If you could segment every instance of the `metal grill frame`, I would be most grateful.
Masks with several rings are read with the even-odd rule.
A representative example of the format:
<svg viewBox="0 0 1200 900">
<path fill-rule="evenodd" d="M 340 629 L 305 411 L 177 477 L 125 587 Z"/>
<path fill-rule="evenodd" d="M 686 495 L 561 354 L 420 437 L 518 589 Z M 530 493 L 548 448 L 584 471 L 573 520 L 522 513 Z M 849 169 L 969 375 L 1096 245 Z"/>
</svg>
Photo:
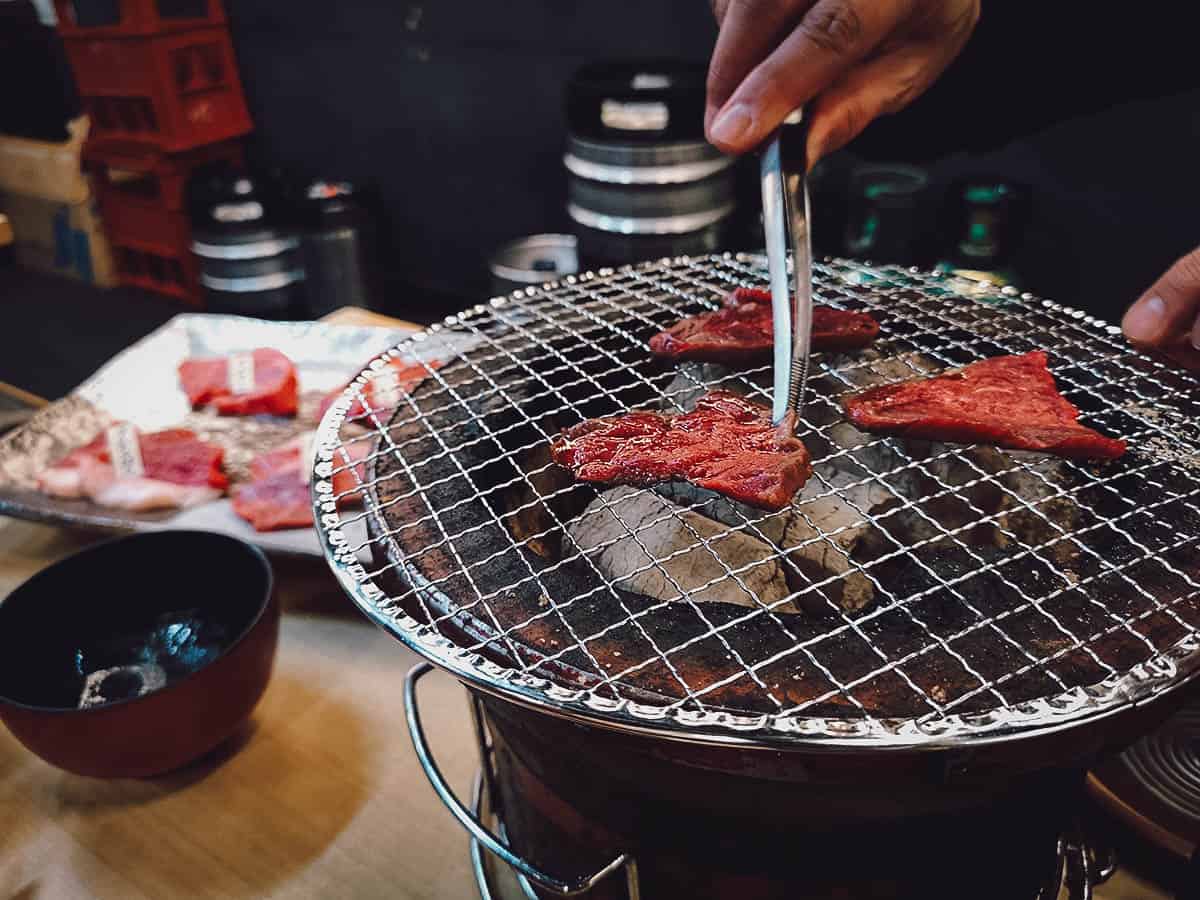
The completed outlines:
<svg viewBox="0 0 1200 900">
<path fill-rule="evenodd" d="M 1053 673 L 1049 673 L 1064 689 L 1056 695 L 1010 704 L 997 689 L 997 680 L 984 678 L 946 644 L 962 635 L 939 637 L 924 627 L 928 639 L 920 654 L 940 644 L 981 682 L 976 692 L 993 691 L 1002 704 L 982 713 L 941 713 L 938 703 L 921 688 L 909 681 L 899 666 L 910 657 L 894 660 L 877 650 L 884 664 L 850 685 L 843 684 L 810 655 L 842 695 L 853 699 L 853 685 L 887 672 L 897 673 L 911 688 L 929 699 L 930 714 L 903 719 L 814 717 L 797 710 L 783 709 L 773 713 L 739 714 L 722 709 L 688 708 L 685 703 L 657 706 L 603 695 L 596 690 L 567 687 L 526 671 L 499 665 L 474 650 L 454 643 L 433 627 L 416 620 L 374 580 L 379 573 L 360 561 L 359 552 L 366 546 L 347 536 L 346 526 L 355 524 L 378 511 L 338 510 L 332 483 L 333 472 L 349 468 L 349 458 L 342 449 L 341 428 L 354 399 L 363 399 L 363 387 L 391 358 L 429 355 L 426 342 L 463 329 L 476 331 L 481 320 L 535 299 L 546 299 L 561 287 L 602 287 L 608 279 L 636 273 L 650 273 L 711 262 L 723 266 L 738 265 L 749 278 L 762 268 L 760 257 L 742 254 L 697 258 L 684 257 L 570 277 L 563 282 L 517 291 L 451 317 L 373 360 L 329 410 L 319 428 L 316 441 L 313 492 L 317 530 L 329 564 L 344 589 L 367 616 L 405 644 L 475 688 L 555 715 L 584 719 L 593 724 L 701 743 L 795 745 L 800 742 L 812 746 L 929 748 L 990 743 L 1026 735 L 1055 731 L 1084 721 L 1109 717 L 1181 686 L 1200 666 L 1200 629 L 1174 618 L 1190 632 L 1170 646 L 1160 649 L 1130 627 L 1136 616 L 1123 621 L 1115 613 L 1107 613 L 1117 622 L 1112 629 L 1125 628 L 1151 646 L 1154 656 L 1122 673 L 1097 658 L 1096 662 L 1110 671 L 1109 677 L 1089 686 L 1068 688 Z M 1132 351 L 1118 342 L 1119 329 L 1082 312 L 1009 289 L 993 292 L 976 291 L 976 300 L 1024 303 L 1026 307 L 1055 315 L 1063 326 L 1086 327 L 1126 355 Z M 888 278 L 917 276 L 925 282 L 945 280 L 937 274 L 828 259 L 825 263 L 852 267 L 885 283 Z M 402 568 L 417 597 L 439 595 L 438 584 L 430 581 L 411 563 L 397 557 L 396 547 L 387 548 L 393 566 Z M 994 624 L 995 619 L 1021 611 L 1021 607 L 990 618 L 971 607 L 981 621 L 974 622 L 967 631 L 991 627 L 1025 654 L 1030 663 L 1005 677 L 1017 676 L 1032 666 L 1044 666 L 1057 656 L 1035 658 Z M 1056 621 L 1057 626 L 1075 642 L 1059 654 L 1078 649 L 1090 652 L 1088 645 L 1103 635 L 1078 636 Z M 671 603 L 688 602 L 703 619 L 703 605 L 689 599 L 699 588 L 693 588 Z M 761 660 L 750 666 L 739 659 L 746 671 L 730 677 L 749 676 L 772 660 Z M 910 458 L 903 468 L 924 469 L 933 459 Z M 934 521 L 937 542 L 955 536 L 942 524 Z M 1140 420 L 1148 432 L 1173 436 L 1151 421 Z M 846 623 L 837 630 L 850 629 L 866 639 L 852 618 L 843 614 Z M 1186 597 L 1200 596 L 1200 586 L 1186 574 L 1181 573 L 1193 590 Z M 1037 551 L 1046 546 L 1026 548 L 1019 553 L 1040 561 Z M 1101 560 L 1102 576 L 1122 571 Z M 727 576 L 740 583 L 739 572 L 722 562 Z M 855 365 L 833 372 L 825 368 L 814 375 L 832 374 L 841 377 Z M 754 521 L 727 530 L 753 533 Z M 1200 380 L 1185 374 L 1184 379 L 1194 392 Z M 905 498 L 907 507 L 923 515 L 917 501 Z M 711 631 L 699 637 L 720 636 L 720 631 L 705 619 Z M 870 513 L 858 510 L 863 522 L 877 521 Z M 826 481 L 824 497 L 840 490 Z M 1048 487 L 1057 490 L 1049 499 L 1065 493 L 1043 477 Z M 955 588 L 937 575 L 938 588 Z M 375 421 L 375 430 L 382 433 L 389 423 Z M 752 614 L 773 616 L 771 609 L 755 610 Z M 579 640 L 579 647 L 586 651 L 585 641 L 595 638 L 595 634 Z M 890 605 L 898 608 L 915 598 L 909 597 Z M 654 565 L 661 567 L 662 560 L 647 552 Z M 449 597 L 438 596 L 445 606 L 454 607 Z M 1153 612 L 1171 612 L 1159 602 Z M 866 471 L 865 483 L 880 475 Z M 980 478 L 994 478 L 996 474 L 979 471 Z M 905 552 L 913 547 L 897 546 L 895 553 Z M 1200 496 L 1200 487 L 1184 496 Z M 830 538 L 818 526 L 820 540 Z M 679 679 L 690 700 L 691 689 Z M 573 364 L 559 353 L 563 365 Z M 934 482 L 949 490 L 935 475 Z M 1050 543 L 1072 536 L 1069 532 Z M 966 699 L 956 696 L 954 706 Z M 1094 552 L 1076 540 L 1081 549 Z M 656 396 L 666 396 L 656 386 Z M 671 662 L 658 651 L 669 668 Z M 1093 476 L 1093 484 L 1105 483 Z M 1130 542 L 1146 551 L 1135 539 Z"/>
</svg>

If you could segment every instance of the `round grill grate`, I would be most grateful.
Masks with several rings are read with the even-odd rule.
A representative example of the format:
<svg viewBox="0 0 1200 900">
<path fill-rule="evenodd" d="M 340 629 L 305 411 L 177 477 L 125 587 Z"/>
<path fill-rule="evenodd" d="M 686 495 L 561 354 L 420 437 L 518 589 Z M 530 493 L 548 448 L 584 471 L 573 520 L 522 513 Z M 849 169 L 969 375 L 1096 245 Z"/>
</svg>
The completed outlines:
<svg viewBox="0 0 1200 900">
<path fill-rule="evenodd" d="M 819 302 L 871 312 L 882 324 L 881 340 L 866 352 L 817 356 L 799 434 L 812 453 L 815 475 L 788 510 L 768 515 L 683 486 L 611 491 L 573 483 L 548 457 L 548 442 L 562 426 L 632 408 L 687 409 L 703 391 L 727 387 L 769 406 L 770 370 L 656 363 L 644 347 L 651 334 L 684 316 L 712 307 L 734 286 L 763 284 L 761 260 L 728 254 L 591 273 L 496 299 L 429 330 L 373 362 L 328 414 L 320 430 L 314 486 L 318 526 L 334 571 L 365 613 L 426 656 L 473 684 L 540 707 L 616 725 L 709 739 L 916 745 L 1049 727 L 1120 709 L 1178 684 L 1196 667 L 1200 613 L 1200 406 L 1196 379 L 1130 349 L 1114 327 L 1051 302 L 1009 292 L 989 293 L 936 275 L 832 260 L 817 267 Z M 1107 465 L 864 435 L 844 422 L 839 399 L 850 391 L 1030 349 L 1047 349 L 1058 385 L 1092 427 L 1130 441 L 1126 457 Z M 381 374 L 397 363 L 424 367 L 425 379 L 408 391 L 377 387 Z M 334 477 L 353 472 L 366 509 L 339 506 Z"/>
</svg>

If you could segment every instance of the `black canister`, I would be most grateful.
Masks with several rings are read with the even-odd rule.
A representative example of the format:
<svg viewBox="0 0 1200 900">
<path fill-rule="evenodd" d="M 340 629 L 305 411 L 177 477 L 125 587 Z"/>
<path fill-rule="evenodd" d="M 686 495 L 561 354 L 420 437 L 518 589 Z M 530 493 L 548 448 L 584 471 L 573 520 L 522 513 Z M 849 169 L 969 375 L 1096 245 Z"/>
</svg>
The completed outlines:
<svg viewBox="0 0 1200 900">
<path fill-rule="evenodd" d="M 850 205 L 843 252 L 852 257 L 880 262 L 914 265 L 922 262 L 928 235 L 926 193 L 929 183 L 928 175 L 921 168 L 897 164 L 865 164 L 854 169 L 850 178 Z"/>
<path fill-rule="evenodd" d="M 578 71 L 568 87 L 567 108 L 570 133 L 564 163 L 568 176 L 568 213 L 572 219 L 582 266 L 618 265 L 656 257 L 713 252 L 721 246 L 736 207 L 735 163 L 703 140 L 704 67 L 681 62 L 647 61 L 643 62 L 591 64 Z"/>
<path fill-rule="evenodd" d="M 538 234 L 517 239 L 497 248 L 488 261 L 493 294 L 500 295 L 552 281 L 577 273 L 579 269 L 576 237 L 572 235 L 562 234 Z"/>
<path fill-rule="evenodd" d="M 267 318 L 295 318 L 303 313 L 303 282 L 305 277 L 300 239 L 292 226 L 286 204 L 269 184 L 245 173 L 221 173 L 196 186 L 193 196 L 193 251 L 200 264 L 200 278 L 209 311 Z"/>
<path fill-rule="evenodd" d="M 352 182 L 315 180 L 306 187 L 302 201 L 304 227 L 303 249 L 307 279 L 307 311 L 312 318 L 318 318 L 336 309 L 347 306 L 375 308 L 370 265 L 373 234 L 365 207 L 359 200 L 357 187 Z"/>
</svg>

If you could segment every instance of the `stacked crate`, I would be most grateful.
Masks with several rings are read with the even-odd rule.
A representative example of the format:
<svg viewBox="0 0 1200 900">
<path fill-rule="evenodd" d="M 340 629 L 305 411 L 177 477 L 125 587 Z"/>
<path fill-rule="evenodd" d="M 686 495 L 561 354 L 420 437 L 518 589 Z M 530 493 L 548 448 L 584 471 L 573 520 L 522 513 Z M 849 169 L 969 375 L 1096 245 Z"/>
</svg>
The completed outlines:
<svg viewBox="0 0 1200 900">
<path fill-rule="evenodd" d="M 196 168 L 222 162 L 240 163 L 241 149 L 237 139 L 252 129 L 220 0 L 55 0 L 62 36 L 91 128 L 83 159 L 95 178 L 98 201 L 122 281 L 200 304 L 200 296 L 185 200 L 185 185 Z"/>
</svg>

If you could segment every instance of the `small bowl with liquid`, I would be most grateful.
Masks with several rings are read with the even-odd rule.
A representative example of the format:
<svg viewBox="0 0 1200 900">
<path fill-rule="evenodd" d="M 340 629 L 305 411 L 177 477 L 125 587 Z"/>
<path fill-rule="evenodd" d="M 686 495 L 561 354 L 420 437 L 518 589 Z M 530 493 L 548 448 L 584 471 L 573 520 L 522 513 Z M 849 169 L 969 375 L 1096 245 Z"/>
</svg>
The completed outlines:
<svg viewBox="0 0 1200 900">
<path fill-rule="evenodd" d="M 261 550 L 235 538 L 207 532 L 162 531 L 129 536 L 98 544 L 49 566 L 12 592 L 0 605 L 0 718 L 23 745 L 50 764 L 75 773 L 100 777 L 144 777 L 171 771 L 200 757 L 237 732 L 248 719 L 270 680 L 278 638 L 279 612 L 270 565 Z"/>
</svg>

